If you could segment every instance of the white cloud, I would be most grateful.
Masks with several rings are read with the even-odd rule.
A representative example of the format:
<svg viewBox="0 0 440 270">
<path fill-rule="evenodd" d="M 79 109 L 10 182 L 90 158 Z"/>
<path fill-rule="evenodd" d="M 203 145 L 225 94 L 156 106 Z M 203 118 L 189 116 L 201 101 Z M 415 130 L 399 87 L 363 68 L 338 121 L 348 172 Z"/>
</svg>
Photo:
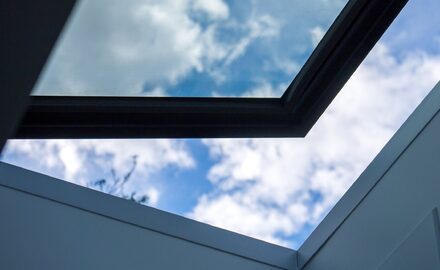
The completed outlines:
<svg viewBox="0 0 440 270">
<path fill-rule="evenodd" d="M 164 88 L 160 87 L 156 87 L 148 91 L 146 91 L 145 90 L 144 95 L 148 96 L 157 97 L 161 97 L 168 96 L 168 94 Z"/>
<path fill-rule="evenodd" d="M 262 81 L 258 86 L 251 90 L 247 91 L 243 93 L 242 97 L 280 97 L 287 87 L 289 85 L 285 84 L 281 84 L 276 87 L 274 87 L 269 83 L 265 81 Z"/>
<path fill-rule="evenodd" d="M 278 211 L 272 211 L 259 205 L 247 200 L 248 199 L 237 194 L 231 195 L 227 194 L 223 194 L 212 200 L 207 196 L 201 197 L 199 205 L 194 210 L 190 216 L 197 219 L 201 214 L 208 220 L 218 220 L 215 224 L 220 227 L 226 228 L 249 235 L 257 235 L 263 239 L 281 244 L 287 243 L 275 237 L 273 233 L 274 227 L 278 231 L 289 234 L 293 231 L 291 220 L 289 217 L 289 211 L 284 212 Z M 297 207 L 291 211 L 304 217 L 307 209 Z M 202 206 L 209 203 L 209 212 Z M 222 216 L 221 220 L 218 216 Z M 296 224 L 301 225 L 301 223 Z"/>
<path fill-rule="evenodd" d="M 274 57 L 272 60 L 272 62 L 266 63 L 265 69 L 268 70 L 280 70 L 284 72 L 284 73 L 293 77 L 294 75 L 298 73 L 302 66 L 297 62 L 291 59 Z"/>
<path fill-rule="evenodd" d="M 68 28 L 37 88 L 37 92 L 56 94 L 89 94 L 110 95 L 120 93 L 127 95 L 140 94 L 144 83 L 149 83 L 155 85 L 165 81 L 173 83 L 192 69 L 200 69 L 203 46 L 199 41 L 203 34 L 200 26 L 187 16 L 188 1 L 167 1 L 139 0 L 117 1 L 80 1 Z"/>
<path fill-rule="evenodd" d="M 126 188 L 128 192 L 134 191 L 138 194 L 143 193 L 150 197 L 149 205 L 154 205 L 158 202 L 160 195 L 160 190 L 153 185 L 158 184 L 151 181 L 150 175 L 157 173 L 166 168 L 172 166 L 177 169 L 190 169 L 196 166 L 195 161 L 184 142 L 176 140 L 13 140 L 8 142 L 3 155 L 3 160 L 23 167 L 82 185 L 86 185 L 94 180 L 109 177 L 110 170 L 114 169 L 118 177 L 125 175 L 132 166 L 133 156 L 137 156 L 137 167 Z M 13 158 L 18 155 L 18 159 Z"/>
<path fill-rule="evenodd" d="M 230 47 L 230 52 L 225 60 L 226 66 L 232 62 L 242 55 L 243 55 L 250 43 L 256 39 L 264 37 L 275 37 L 279 35 L 280 26 L 275 19 L 268 15 L 264 15 L 258 16 L 253 14 L 250 19 L 246 24 L 242 26 L 247 32 L 248 30 L 248 35 L 244 36 L 238 43 Z"/>
<path fill-rule="evenodd" d="M 310 30 L 310 34 L 313 46 L 316 47 L 321 40 L 324 36 L 326 32 L 322 27 L 318 26 L 316 26 Z"/>
<path fill-rule="evenodd" d="M 241 95 L 227 95 L 227 97 L 255 97 L 259 98 L 266 97 L 280 97 L 286 89 L 288 85 L 289 84 L 282 83 L 276 86 L 271 85 L 270 83 L 264 80 L 260 80 L 256 79 L 255 81 L 256 85 L 255 87 L 242 93 Z M 220 91 L 218 92 L 214 91 L 212 94 L 212 97 L 225 97 Z"/>
<path fill-rule="evenodd" d="M 148 203 L 153 206 L 157 204 L 160 195 L 158 190 L 150 187 L 150 189 L 149 187 L 145 193 L 146 193 L 149 199 Z"/>
<path fill-rule="evenodd" d="M 199 10 L 205 12 L 210 17 L 214 19 L 226 19 L 229 15 L 229 8 L 227 4 L 221 0 L 194 0 L 193 5 L 194 10 Z"/>
<path fill-rule="evenodd" d="M 305 139 L 239 139 L 203 140 L 210 150 L 212 158 L 217 162 L 210 169 L 208 177 L 215 187 L 211 193 L 203 195 L 194 209 L 188 215 L 198 220 L 277 243 L 285 244 L 291 236 L 302 232 L 303 227 L 308 225 L 315 226 L 338 200 L 427 93 L 440 78 L 440 55 L 431 55 L 418 51 L 407 53 L 403 59 L 396 59 L 384 44 L 378 44 L 310 132 Z M 301 243 L 289 242 L 290 246 L 296 246 Z"/>
<path fill-rule="evenodd" d="M 229 18 L 229 7 L 223 0 L 129 0 L 125 1 L 107 0 L 96 0 L 94 1 L 81 1 L 71 19 L 35 90 L 36 94 L 93 95 L 166 95 L 166 88 L 176 84 L 192 71 L 206 72 L 220 81 L 225 79 L 221 71 L 244 54 L 249 45 L 257 39 L 271 37 L 277 33 L 277 25 L 275 20 L 267 14 L 256 14 L 239 23 L 235 18 Z M 202 12 L 212 19 L 207 22 L 200 21 L 192 16 L 192 11 Z M 218 33 L 219 31 L 235 31 L 236 36 L 226 38 Z M 161 89 L 161 91 L 144 91 L 144 88 Z"/>
</svg>

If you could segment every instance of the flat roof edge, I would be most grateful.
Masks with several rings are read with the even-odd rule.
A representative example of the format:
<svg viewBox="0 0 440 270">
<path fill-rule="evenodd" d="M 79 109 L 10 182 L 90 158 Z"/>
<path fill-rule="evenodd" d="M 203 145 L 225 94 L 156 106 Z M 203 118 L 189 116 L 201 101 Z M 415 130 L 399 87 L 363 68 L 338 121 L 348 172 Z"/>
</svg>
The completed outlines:
<svg viewBox="0 0 440 270">
<path fill-rule="evenodd" d="M 0 176 L 6 175 L 9 177 L 0 177 L 0 186 L 10 188 L 73 207 L 153 231 L 200 245 L 283 269 L 290 270 L 297 270 L 297 252 L 293 250 L 236 233 L 163 211 L 90 189 L 12 165 L 0 161 Z"/>
</svg>

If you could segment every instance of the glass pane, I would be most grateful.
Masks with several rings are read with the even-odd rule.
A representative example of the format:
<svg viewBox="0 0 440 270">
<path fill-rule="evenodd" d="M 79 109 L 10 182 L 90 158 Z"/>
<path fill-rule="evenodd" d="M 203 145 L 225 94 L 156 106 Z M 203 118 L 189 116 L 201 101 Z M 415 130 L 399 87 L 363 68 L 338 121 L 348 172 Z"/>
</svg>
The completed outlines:
<svg viewBox="0 0 440 270">
<path fill-rule="evenodd" d="M 257 0 L 230 1 L 222 0 L 129 0 L 125 1 L 111 0 L 81 0 L 77 5 L 34 91 L 35 95 L 148 96 L 280 96 L 290 83 L 348 0 L 304 0 L 300 1 L 280 0 L 275 1 Z"/>
<path fill-rule="evenodd" d="M 372 160 L 424 97 L 440 79 L 440 27 L 440 18 L 431 10 L 440 10 L 440 2 L 436 0 L 415 0 L 410 2 L 352 77 L 306 137 L 302 139 L 248 139 L 198 140 L 21 140 L 9 141 L 1 160 L 83 185 L 109 192 L 109 183 L 126 175 L 134 168 L 124 192 L 117 191 L 112 194 L 128 197 L 135 191 L 135 198 L 140 201 L 145 194 L 148 199 L 144 203 L 154 207 L 274 243 L 297 249 Z"/>
</svg>

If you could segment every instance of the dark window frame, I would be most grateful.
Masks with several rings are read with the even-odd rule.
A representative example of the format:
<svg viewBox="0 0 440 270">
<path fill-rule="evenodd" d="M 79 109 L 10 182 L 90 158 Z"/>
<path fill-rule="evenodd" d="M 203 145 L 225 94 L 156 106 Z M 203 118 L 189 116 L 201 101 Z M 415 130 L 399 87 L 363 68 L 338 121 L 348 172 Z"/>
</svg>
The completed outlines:
<svg viewBox="0 0 440 270">
<path fill-rule="evenodd" d="M 350 0 L 344 8 L 281 98 L 218 98 L 154 97 L 87 97 L 65 96 L 31 96 L 31 103 L 25 116 L 14 137 L 19 138 L 45 139 L 52 138 L 174 138 L 269 137 L 304 137 L 309 131 L 318 119 L 404 6 L 408 0 Z"/>
</svg>

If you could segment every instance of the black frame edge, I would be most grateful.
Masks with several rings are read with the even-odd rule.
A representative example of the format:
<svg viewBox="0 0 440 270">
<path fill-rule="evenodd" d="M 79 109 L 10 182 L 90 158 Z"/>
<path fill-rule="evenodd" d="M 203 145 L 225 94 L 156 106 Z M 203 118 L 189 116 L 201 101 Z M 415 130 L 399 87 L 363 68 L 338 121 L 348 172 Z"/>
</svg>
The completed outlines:
<svg viewBox="0 0 440 270">
<path fill-rule="evenodd" d="M 295 115 L 295 120 L 300 123 L 308 132 L 313 126 L 355 71 L 409 0 L 392 0 L 388 1 L 378 0 L 358 0 L 349 2 L 326 34 L 323 39 L 282 97 L 282 102 L 291 113 Z"/>
<path fill-rule="evenodd" d="M 136 97 L 66 97 L 46 96 L 32 97 L 32 103 L 14 138 L 39 138 L 43 139 L 54 138 L 215 138 L 228 137 L 232 138 L 253 137 L 304 137 L 309 131 L 404 6 L 408 0 L 350 0 L 299 73 L 281 98 L 230 98 Z"/>
</svg>

